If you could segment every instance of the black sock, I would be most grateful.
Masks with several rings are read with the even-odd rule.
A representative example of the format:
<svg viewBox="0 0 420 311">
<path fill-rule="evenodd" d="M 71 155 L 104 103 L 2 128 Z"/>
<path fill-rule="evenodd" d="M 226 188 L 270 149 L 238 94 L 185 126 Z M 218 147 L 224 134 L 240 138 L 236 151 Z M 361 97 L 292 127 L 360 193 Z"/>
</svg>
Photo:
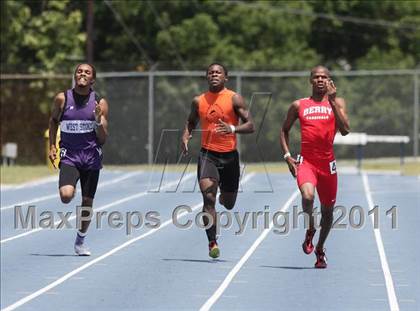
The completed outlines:
<svg viewBox="0 0 420 311">
<path fill-rule="evenodd" d="M 206 234 L 209 242 L 217 240 L 216 239 L 216 225 L 213 224 L 210 228 L 206 229 Z M 203 216 L 203 225 L 207 227 L 209 223 L 209 218 L 205 216 Z"/>
<path fill-rule="evenodd" d="M 209 242 L 214 241 L 216 241 L 216 225 L 211 226 L 209 229 L 206 229 L 206 234 Z"/>
</svg>

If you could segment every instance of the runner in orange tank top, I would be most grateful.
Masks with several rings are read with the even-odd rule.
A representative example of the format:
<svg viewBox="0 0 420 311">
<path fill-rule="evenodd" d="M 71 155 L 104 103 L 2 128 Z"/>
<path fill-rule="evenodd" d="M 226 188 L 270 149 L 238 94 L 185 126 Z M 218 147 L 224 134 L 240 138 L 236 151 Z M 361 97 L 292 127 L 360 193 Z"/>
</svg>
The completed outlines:
<svg viewBox="0 0 420 311">
<path fill-rule="evenodd" d="M 201 148 L 198 160 L 198 179 L 203 198 L 203 209 L 210 217 L 203 216 L 203 221 L 206 226 L 211 225 L 206 231 L 209 244 L 209 255 L 213 258 L 219 257 L 220 253 L 216 239 L 216 211 L 215 207 L 218 188 L 220 187 L 219 203 L 229 210 L 235 206 L 240 177 L 239 158 L 236 148 L 236 134 L 248 134 L 254 132 L 254 125 L 250 113 L 245 104 L 242 96 L 226 88 L 225 84 L 227 80 L 227 70 L 222 64 L 214 63 L 207 68 L 207 78 L 210 90 L 194 98 L 191 107 L 191 111 L 186 123 L 182 139 L 182 147 L 184 154 L 188 154 L 188 142 L 199 121 L 201 128 Z"/>
<path fill-rule="evenodd" d="M 343 98 L 336 97 L 336 88 L 330 77 L 328 69 L 322 66 L 317 66 L 311 70 L 310 81 L 312 85 L 312 97 L 294 101 L 289 109 L 281 131 L 280 140 L 286 162 L 292 175 L 297 178 L 297 182 L 302 196 L 302 205 L 304 212 L 309 215 L 309 227 L 306 232 L 305 239 L 302 245 L 303 250 L 306 254 L 310 254 L 314 248 L 312 241 L 315 232 L 313 212 L 314 196 L 315 189 L 317 190 L 321 205 L 321 228 L 318 242 L 315 249 L 316 259 L 315 268 L 327 268 L 324 244 L 332 225 L 333 219 L 333 210 L 336 198 L 337 188 L 337 178 L 336 165 L 333 148 L 333 142 L 337 129 L 344 136 L 350 131 L 345 102 Z M 289 148 L 289 132 L 293 124 L 298 118 L 301 126 L 301 153 L 297 160 L 292 157 Z"/>
</svg>

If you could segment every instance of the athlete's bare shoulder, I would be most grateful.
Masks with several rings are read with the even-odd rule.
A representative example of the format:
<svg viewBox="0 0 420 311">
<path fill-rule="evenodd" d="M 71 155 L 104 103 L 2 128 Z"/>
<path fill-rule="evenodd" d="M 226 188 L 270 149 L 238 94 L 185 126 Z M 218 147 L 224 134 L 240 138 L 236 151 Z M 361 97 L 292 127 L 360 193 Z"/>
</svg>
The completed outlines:
<svg viewBox="0 0 420 311">
<path fill-rule="evenodd" d="M 54 104 L 60 106 L 62 108 L 64 104 L 65 100 L 65 96 L 64 92 L 61 92 L 57 94 L 54 99 Z"/>
<path fill-rule="evenodd" d="M 299 115 L 299 110 L 300 100 L 296 100 L 289 106 L 286 117 L 283 124 L 282 129 L 284 131 L 289 131 L 291 128 L 294 122 L 298 119 Z"/>
<path fill-rule="evenodd" d="M 191 106 L 192 110 L 198 110 L 200 99 L 201 95 L 198 95 L 194 96 L 192 101 Z"/>
<path fill-rule="evenodd" d="M 192 124 L 192 129 L 195 128 L 196 125 L 199 120 L 199 105 L 200 97 L 201 95 L 197 96 L 195 96 L 192 101 L 189 115 L 187 120 L 187 124 Z"/>
<path fill-rule="evenodd" d="M 300 105 L 300 99 L 293 101 L 289 109 L 292 111 L 296 112 L 297 113 L 298 113 Z"/>
<path fill-rule="evenodd" d="M 244 99 L 240 94 L 233 92 L 232 99 L 233 106 L 236 108 L 238 108 L 242 107 L 243 109 L 245 106 L 246 108 Z"/>
<path fill-rule="evenodd" d="M 193 97 L 193 103 L 198 103 L 200 99 L 201 95 L 197 95 Z"/>
<path fill-rule="evenodd" d="M 55 96 L 53 104 L 51 113 L 51 117 L 55 122 L 59 122 L 60 119 L 64 108 L 65 100 L 65 96 L 64 92 L 60 92 Z"/>
</svg>

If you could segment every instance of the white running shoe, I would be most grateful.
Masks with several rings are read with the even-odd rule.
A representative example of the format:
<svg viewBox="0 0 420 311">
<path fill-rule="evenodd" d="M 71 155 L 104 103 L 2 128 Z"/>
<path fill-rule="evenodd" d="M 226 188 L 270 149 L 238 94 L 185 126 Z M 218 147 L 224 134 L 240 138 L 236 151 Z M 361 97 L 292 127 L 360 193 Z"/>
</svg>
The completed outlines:
<svg viewBox="0 0 420 311">
<path fill-rule="evenodd" d="M 77 255 L 82 256 L 90 256 L 91 254 L 91 253 L 88 248 L 85 244 L 75 244 L 74 246 L 74 250 Z"/>
</svg>

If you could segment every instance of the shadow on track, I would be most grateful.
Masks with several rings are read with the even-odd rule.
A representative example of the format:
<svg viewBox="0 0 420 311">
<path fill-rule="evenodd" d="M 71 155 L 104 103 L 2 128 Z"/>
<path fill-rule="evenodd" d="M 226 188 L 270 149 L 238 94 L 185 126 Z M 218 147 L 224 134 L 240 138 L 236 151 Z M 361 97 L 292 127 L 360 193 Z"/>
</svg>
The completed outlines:
<svg viewBox="0 0 420 311">
<path fill-rule="evenodd" d="M 203 260 L 193 259 L 175 259 L 165 258 L 161 260 L 168 261 L 174 261 L 185 262 L 202 263 L 209 263 L 226 262 L 230 262 L 226 260 L 216 259 Z"/>
<path fill-rule="evenodd" d="M 295 270 L 299 270 L 312 269 L 316 269 L 313 267 L 309 267 L 293 266 L 275 266 L 263 265 L 259 267 L 270 268 L 282 269 Z"/>
<path fill-rule="evenodd" d="M 37 256 L 54 257 L 79 257 L 78 255 L 74 254 L 46 254 L 34 253 L 29 254 L 32 256 Z"/>
</svg>

